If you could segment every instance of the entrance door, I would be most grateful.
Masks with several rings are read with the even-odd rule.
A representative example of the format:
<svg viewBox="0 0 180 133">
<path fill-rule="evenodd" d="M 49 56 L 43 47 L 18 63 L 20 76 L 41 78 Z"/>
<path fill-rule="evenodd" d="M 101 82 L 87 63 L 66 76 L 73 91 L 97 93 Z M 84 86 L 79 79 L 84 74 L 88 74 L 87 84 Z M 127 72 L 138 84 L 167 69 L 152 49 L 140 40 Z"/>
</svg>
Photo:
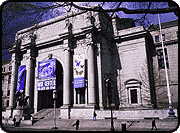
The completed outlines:
<svg viewBox="0 0 180 133">
<path fill-rule="evenodd" d="M 54 102 L 53 97 L 53 90 L 46 90 L 42 91 L 38 91 L 38 111 L 44 108 L 53 108 L 54 106 L 53 107 Z M 57 90 L 57 95 L 56 104 L 56 108 L 58 108 L 63 105 L 62 97 L 63 95 L 61 90 Z"/>
<path fill-rule="evenodd" d="M 43 109 L 44 108 L 53 108 L 53 96 L 52 98 L 53 94 L 53 90 L 46 90 L 42 91 L 39 91 L 38 94 L 38 106 L 39 110 Z"/>
</svg>

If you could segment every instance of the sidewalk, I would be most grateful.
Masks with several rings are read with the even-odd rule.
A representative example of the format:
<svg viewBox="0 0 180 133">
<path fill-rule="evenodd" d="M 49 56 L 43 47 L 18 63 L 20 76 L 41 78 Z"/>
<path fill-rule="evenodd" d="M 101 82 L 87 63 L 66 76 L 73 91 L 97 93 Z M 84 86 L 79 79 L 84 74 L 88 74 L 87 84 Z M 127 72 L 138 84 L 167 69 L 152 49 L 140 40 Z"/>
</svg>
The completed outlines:
<svg viewBox="0 0 180 133">
<path fill-rule="evenodd" d="M 151 120 L 146 120 L 142 119 L 136 120 L 132 120 L 126 119 L 128 120 L 115 119 L 114 122 L 114 129 L 117 131 L 122 131 L 122 130 L 121 124 L 126 124 L 126 127 L 128 131 L 151 131 L 152 124 L 151 126 Z M 98 119 L 95 121 L 87 119 L 80 119 L 80 123 L 79 130 L 82 131 L 110 131 L 111 125 L 111 121 L 110 119 L 104 120 L 106 119 Z M 11 130 L 15 129 L 14 130 L 18 131 L 19 128 L 19 130 L 30 131 L 40 130 L 45 131 L 52 131 L 51 128 L 52 128 L 54 123 L 54 119 L 42 119 L 33 124 L 32 126 L 20 125 L 20 127 L 16 127 L 14 128 L 12 125 L 10 126 L 4 125 L 4 127 L 7 127 L 7 130 L 11 127 Z M 159 130 L 157 131 L 172 131 L 177 128 L 178 124 L 178 119 L 164 119 L 162 120 L 156 120 L 156 125 Z M 58 127 L 59 128 L 55 130 L 59 130 L 76 131 L 75 128 L 76 127 L 71 126 L 75 123 L 76 119 L 57 119 L 56 122 L 56 127 Z"/>
</svg>

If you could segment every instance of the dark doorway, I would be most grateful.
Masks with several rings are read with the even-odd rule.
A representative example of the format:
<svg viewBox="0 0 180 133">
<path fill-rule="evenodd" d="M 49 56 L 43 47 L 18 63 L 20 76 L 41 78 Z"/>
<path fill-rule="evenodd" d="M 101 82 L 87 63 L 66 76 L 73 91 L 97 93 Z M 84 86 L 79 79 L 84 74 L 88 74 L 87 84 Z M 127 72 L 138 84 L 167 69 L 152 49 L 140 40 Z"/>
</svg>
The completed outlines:
<svg viewBox="0 0 180 133">
<path fill-rule="evenodd" d="M 57 94 L 56 107 L 58 108 L 63 105 L 63 68 L 61 64 L 57 59 L 56 62 L 56 84 Z"/>
<path fill-rule="evenodd" d="M 80 92 L 80 104 L 85 104 L 85 89 L 81 89 L 79 90 Z"/>
<path fill-rule="evenodd" d="M 53 108 L 53 90 L 46 90 L 42 91 L 38 91 L 38 104 L 39 110 L 43 109 L 44 108 Z"/>
<path fill-rule="evenodd" d="M 85 104 L 85 88 L 76 88 L 76 104 Z"/>
<path fill-rule="evenodd" d="M 137 103 L 137 90 L 135 88 L 134 90 L 130 90 L 131 96 L 131 103 Z"/>
</svg>

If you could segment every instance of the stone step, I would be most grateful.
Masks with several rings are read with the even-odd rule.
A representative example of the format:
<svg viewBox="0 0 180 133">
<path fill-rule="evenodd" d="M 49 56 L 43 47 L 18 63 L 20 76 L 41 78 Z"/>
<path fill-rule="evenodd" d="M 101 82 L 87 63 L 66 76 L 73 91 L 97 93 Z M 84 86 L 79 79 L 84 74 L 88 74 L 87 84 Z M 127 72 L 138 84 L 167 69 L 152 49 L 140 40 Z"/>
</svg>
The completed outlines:
<svg viewBox="0 0 180 133">
<path fill-rule="evenodd" d="M 36 119 L 42 119 L 46 117 L 47 115 L 53 111 L 53 108 L 45 108 L 41 110 L 34 114 L 32 114 L 33 118 Z"/>
<path fill-rule="evenodd" d="M 45 118 L 54 118 L 54 108 L 49 114 L 44 117 Z M 59 119 L 60 113 L 60 108 L 57 108 L 56 111 L 56 119 Z"/>
</svg>

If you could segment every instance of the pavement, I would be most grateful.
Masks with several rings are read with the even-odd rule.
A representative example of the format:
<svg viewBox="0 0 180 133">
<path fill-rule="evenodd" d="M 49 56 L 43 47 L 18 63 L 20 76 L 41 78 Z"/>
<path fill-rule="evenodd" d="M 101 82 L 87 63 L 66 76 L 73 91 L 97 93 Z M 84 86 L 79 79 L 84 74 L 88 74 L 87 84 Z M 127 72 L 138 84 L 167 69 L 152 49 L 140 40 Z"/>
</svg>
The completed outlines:
<svg viewBox="0 0 180 133">
<path fill-rule="evenodd" d="M 3 124 L 2 126 L 5 131 L 77 131 L 76 128 L 75 126 L 71 126 L 76 123 L 76 119 L 56 119 L 56 127 L 58 127 L 58 129 L 51 129 L 54 125 L 54 119 L 52 118 L 48 119 L 40 119 L 35 123 L 32 125 L 22 125 L 21 123 L 19 127 L 14 127 L 13 125 L 7 124 Z M 118 119 L 114 119 L 114 130 L 117 131 L 122 131 L 122 125 L 120 124 L 126 124 L 126 130 L 129 131 L 153 131 L 151 130 L 152 124 L 152 120 L 150 119 L 130 119 L 122 119 L 124 120 Z M 98 119 L 95 121 L 94 121 L 91 119 L 79 119 L 80 123 L 79 124 L 79 129 L 78 131 L 110 131 L 111 125 L 111 120 L 109 119 Z M 155 131 L 170 131 L 172 132 L 178 128 L 179 128 L 179 123 L 177 118 L 173 118 L 171 119 L 156 119 L 156 128 L 157 126 L 158 130 L 152 130 Z"/>
</svg>

